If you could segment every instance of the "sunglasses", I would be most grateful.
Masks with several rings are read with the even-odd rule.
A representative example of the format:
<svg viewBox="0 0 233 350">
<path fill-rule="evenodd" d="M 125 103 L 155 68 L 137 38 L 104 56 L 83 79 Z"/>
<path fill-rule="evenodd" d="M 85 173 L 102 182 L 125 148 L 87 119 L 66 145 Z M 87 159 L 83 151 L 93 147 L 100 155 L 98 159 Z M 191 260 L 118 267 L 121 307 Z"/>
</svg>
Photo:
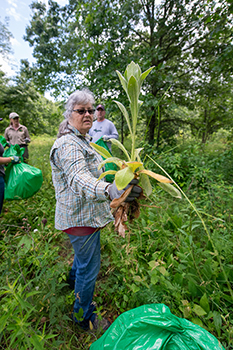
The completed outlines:
<svg viewBox="0 0 233 350">
<path fill-rule="evenodd" d="M 76 109 L 72 111 L 75 112 L 76 112 L 80 114 L 81 115 L 87 114 L 85 113 L 87 112 L 91 115 L 93 115 L 95 111 L 95 109 Z"/>
</svg>

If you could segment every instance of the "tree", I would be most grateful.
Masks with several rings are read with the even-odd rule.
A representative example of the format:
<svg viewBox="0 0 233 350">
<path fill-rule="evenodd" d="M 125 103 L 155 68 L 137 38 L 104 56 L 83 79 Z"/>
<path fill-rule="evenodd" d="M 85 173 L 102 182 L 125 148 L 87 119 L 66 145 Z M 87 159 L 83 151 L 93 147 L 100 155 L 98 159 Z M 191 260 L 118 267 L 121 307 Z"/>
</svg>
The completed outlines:
<svg viewBox="0 0 233 350">
<path fill-rule="evenodd" d="M 0 83 L 1 88 L 0 93 L 0 116 L 4 119 L 0 125 L 0 131 L 2 135 L 6 127 L 9 126 L 9 113 L 14 111 L 20 115 L 20 122 L 28 127 L 30 135 L 37 135 L 45 133 L 47 134 L 54 135 L 57 133 L 59 124 L 63 120 L 62 111 L 59 103 L 54 103 L 46 99 L 41 93 L 36 90 L 32 79 L 28 79 L 28 61 L 21 61 L 20 74 L 15 79 L 13 84 L 3 80 Z"/>
<path fill-rule="evenodd" d="M 42 4 L 33 4 L 34 14 L 30 25 L 27 29 L 25 38 L 34 48 L 34 56 L 38 60 L 34 68 L 38 73 L 38 82 L 42 88 L 51 87 L 59 93 L 59 89 L 78 87 L 84 84 L 90 86 L 92 90 L 99 99 L 112 99 L 116 96 L 124 102 L 124 98 L 115 71 L 120 71 L 132 60 L 138 63 L 144 71 L 151 66 L 156 66 L 143 89 L 147 92 L 147 101 L 146 108 L 142 113 L 142 118 L 148 126 L 148 138 L 152 144 L 157 136 L 158 145 L 164 122 L 163 115 L 157 113 L 157 104 L 161 99 L 165 91 L 169 89 L 170 97 L 174 99 L 178 90 L 186 95 L 190 84 L 188 78 L 193 81 L 199 64 L 203 65 L 208 61 L 204 54 L 201 54 L 200 47 L 207 47 L 210 42 L 212 47 L 217 47 L 216 53 L 220 54 L 229 46 L 232 20 L 232 16 L 227 10 L 230 6 L 226 1 L 216 4 L 206 0 L 164 0 L 160 5 L 156 5 L 154 0 L 118 1 L 107 0 L 100 2 L 96 0 L 90 0 L 70 1 L 68 6 L 59 8 L 57 4 L 50 0 L 47 14 Z M 61 84 L 53 77 L 58 74 L 62 74 L 63 79 Z M 213 35 L 219 26 L 221 35 Z M 205 54 L 214 55 L 209 51 L 205 50 Z M 223 4 L 225 9 L 222 16 L 221 11 Z M 117 111 L 113 105 L 112 112 Z M 220 55 L 215 58 L 216 63 Z M 148 92 L 150 97 L 148 101 Z"/>
<path fill-rule="evenodd" d="M 5 23 L 4 23 L 0 21 L 0 55 L 4 56 L 2 57 L 7 57 L 9 53 L 13 52 L 12 51 L 11 47 L 10 38 L 12 38 L 12 34 L 11 33 L 8 29 L 8 19 L 6 16 L 5 21 Z"/>
</svg>

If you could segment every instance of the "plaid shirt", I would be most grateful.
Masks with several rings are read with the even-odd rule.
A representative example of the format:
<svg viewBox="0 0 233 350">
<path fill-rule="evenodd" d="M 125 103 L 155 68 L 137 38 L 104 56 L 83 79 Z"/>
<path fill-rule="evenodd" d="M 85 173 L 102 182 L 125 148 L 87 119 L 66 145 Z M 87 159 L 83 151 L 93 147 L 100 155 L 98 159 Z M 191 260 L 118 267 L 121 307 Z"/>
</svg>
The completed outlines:
<svg viewBox="0 0 233 350">
<path fill-rule="evenodd" d="M 82 226 L 94 227 L 95 228 L 102 227 L 112 221 L 113 217 L 110 210 L 110 204 L 105 195 L 105 189 L 109 183 L 101 180 L 97 180 L 103 170 L 98 170 L 98 166 L 102 159 L 100 155 L 89 145 L 90 139 L 89 135 L 82 136 L 77 129 L 69 125 L 71 132 L 62 136 L 55 141 L 50 153 L 50 161 L 52 169 L 52 177 L 56 195 L 55 229 L 64 230 L 71 227 Z"/>
</svg>

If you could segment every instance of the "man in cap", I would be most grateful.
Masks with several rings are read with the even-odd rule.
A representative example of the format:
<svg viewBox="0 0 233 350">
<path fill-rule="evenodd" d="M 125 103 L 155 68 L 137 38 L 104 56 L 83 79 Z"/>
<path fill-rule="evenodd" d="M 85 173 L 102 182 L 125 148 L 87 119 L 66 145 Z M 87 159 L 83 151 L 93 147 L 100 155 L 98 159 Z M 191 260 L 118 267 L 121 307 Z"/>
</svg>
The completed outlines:
<svg viewBox="0 0 233 350">
<path fill-rule="evenodd" d="M 27 127 L 24 126 L 19 123 L 19 116 L 17 113 L 13 112 L 9 114 L 10 121 L 10 126 L 6 128 L 4 136 L 7 142 L 8 142 L 12 145 L 18 144 L 21 147 L 25 149 L 23 156 L 25 162 L 29 158 L 28 147 L 28 143 L 31 141 Z"/>
<path fill-rule="evenodd" d="M 99 104 L 96 108 L 96 115 L 97 119 L 93 122 L 92 128 L 89 130 L 89 134 L 92 138 L 92 142 L 95 142 L 102 137 L 105 142 L 112 138 L 117 139 L 118 139 L 119 136 L 115 126 L 111 121 L 105 118 L 106 110 L 105 112 L 105 107 L 101 104 Z M 111 150 L 111 143 L 107 142 L 107 144 L 110 150 Z"/>
</svg>

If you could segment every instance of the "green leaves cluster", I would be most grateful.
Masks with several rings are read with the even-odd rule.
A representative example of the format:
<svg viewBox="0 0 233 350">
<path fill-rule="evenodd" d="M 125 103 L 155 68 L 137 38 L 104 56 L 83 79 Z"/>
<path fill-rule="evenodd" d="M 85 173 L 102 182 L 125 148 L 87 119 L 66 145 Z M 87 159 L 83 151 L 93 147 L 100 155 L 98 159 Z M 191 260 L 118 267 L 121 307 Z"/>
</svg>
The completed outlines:
<svg viewBox="0 0 233 350">
<path fill-rule="evenodd" d="M 142 105 L 142 101 L 139 100 L 143 82 L 149 73 L 152 71 L 153 67 L 142 73 L 139 65 L 132 61 L 127 67 L 123 76 L 118 70 L 117 72 L 118 76 L 129 101 L 129 106 L 131 114 L 130 117 L 124 105 L 118 101 L 115 101 L 126 120 L 129 129 L 131 141 L 131 154 L 128 153 L 123 144 L 121 144 L 118 140 L 110 139 L 111 142 L 122 150 L 126 156 L 128 161 L 121 160 L 121 159 L 112 157 L 103 147 L 91 143 L 92 147 L 106 159 L 99 165 L 99 169 L 103 167 L 107 163 L 113 162 L 119 167 L 119 171 L 111 171 L 111 174 L 115 174 L 115 181 L 116 185 L 119 190 L 123 189 L 135 178 L 140 178 L 141 184 L 146 194 L 149 196 L 152 192 L 152 188 L 148 176 L 152 177 L 163 184 L 162 187 L 164 189 L 172 195 L 176 197 L 181 198 L 179 191 L 169 184 L 171 180 L 144 168 L 142 161 L 141 163 L 140 154 L 143 148 L 135 148 L 137 133 L 137 127 L 139 116 L 139 110 Z M 102 174 L 100 178 L 101 178 L 110 173 L 107 171 Z"/>
</svg>

